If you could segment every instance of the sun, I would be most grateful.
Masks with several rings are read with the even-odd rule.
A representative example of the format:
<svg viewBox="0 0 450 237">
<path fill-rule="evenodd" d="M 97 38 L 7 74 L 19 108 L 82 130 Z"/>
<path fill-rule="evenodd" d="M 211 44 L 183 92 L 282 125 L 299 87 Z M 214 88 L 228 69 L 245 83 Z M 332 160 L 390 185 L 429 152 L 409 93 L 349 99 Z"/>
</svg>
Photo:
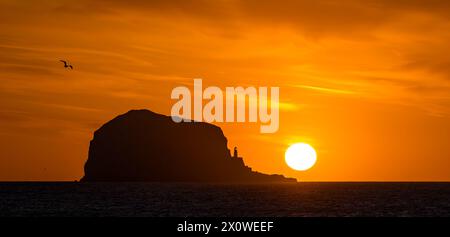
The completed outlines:
<svg viewBox="0 0 450 237">
<path fill-rule="evenodd" d="M 295 143 L 288 148 L 285 153 L 285 160 L 287 165 L 294 170 L 303 171 L 310 169 L 316 162 L 317 157 L 316 152 L 313 147 L 308 144 L 304 143 Z"/>
</svg>

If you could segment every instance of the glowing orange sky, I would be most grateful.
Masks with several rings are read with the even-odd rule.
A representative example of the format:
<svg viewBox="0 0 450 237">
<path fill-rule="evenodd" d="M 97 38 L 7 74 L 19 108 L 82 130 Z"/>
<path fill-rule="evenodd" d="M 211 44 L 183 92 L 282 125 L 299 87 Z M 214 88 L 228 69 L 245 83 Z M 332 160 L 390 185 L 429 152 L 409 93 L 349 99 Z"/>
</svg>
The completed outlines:
<svg viewBox="0 0 450 237">
<path fill-rule="evenodd" d="M 397 180 L 450 180 L 450 12 L 450 3 L 445 1 L 216 1 L 78 1 L 32 1 L 0 0 L 0 180 L 73 180 L 81 178 L 92 133 L 103 123 L 131 109 L 144 108 L 168 115 L 174 101 L 170 100 L 171 89 L 180 85 L 191 85 L 194 78 L 203 78 L 204 86 L 280 86 L 280 129 L 278 133 L 261 135 L 257 124 L 220 124 L 229 140 L 229 147 L 237 146 L 247 165 L 260 172 L 279 173 L 302 180 L 318 181 Z M 297 172 L 287 167 L 283 156 L 288 144 L 305 141 L 316 148 L 319 159 L 313 168 L 305 172 Z M 68 59 L 76 68 L 72 71 L 65 71 L 58 59 Z"/>
</svg>

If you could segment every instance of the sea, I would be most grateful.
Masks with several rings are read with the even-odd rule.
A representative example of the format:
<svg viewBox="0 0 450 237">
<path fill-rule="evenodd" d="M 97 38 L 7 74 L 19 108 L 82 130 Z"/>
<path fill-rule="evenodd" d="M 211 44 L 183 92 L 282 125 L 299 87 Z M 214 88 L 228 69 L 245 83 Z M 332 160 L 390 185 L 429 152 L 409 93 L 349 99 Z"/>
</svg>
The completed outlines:
<svg viewBox="0 0 450 237">
<path fill-rule="evenodd" d="M 90 183 L 68 182 L 0 182 L 0 216 L 5 217 L 17 216 L 34 217 L 221 217 L 450 217 L 450 183 L 435 183 L 421 182 L 417 183 L 349 182 L 303 182 L 295 184 L 256 184 L 250 185 L 228 184 L 156 183 Z"/>
</svg>

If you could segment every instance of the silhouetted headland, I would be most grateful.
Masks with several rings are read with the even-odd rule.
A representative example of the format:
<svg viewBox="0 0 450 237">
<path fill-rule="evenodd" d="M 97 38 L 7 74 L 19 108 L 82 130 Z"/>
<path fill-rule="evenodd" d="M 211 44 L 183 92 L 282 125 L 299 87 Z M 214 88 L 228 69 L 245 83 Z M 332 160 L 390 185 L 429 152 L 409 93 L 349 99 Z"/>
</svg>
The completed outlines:
<svg viewBox="0 0 450 237">
<path fill-rule="evenodd" d="M 89 156 L 84 168 L 85 174 L 81 181 L 140 181 L 175 182 L 248 183 L 285 182 L 297 182 L 292 178 L 286 178 L 281 175 L 268 175 L 253 171 L 245 165 L 241 157 L 237 157 L 237 149 L 232 157 L 227 145 L 227 140 L 219 126 L 201 122 L 185 122 L 177 123 L 173 122 L 171 117 L 155 113 L 148 110 L 132 110 L 109 121 L 94 133 L 94 138 L 90 143 Z"/>
</svg>

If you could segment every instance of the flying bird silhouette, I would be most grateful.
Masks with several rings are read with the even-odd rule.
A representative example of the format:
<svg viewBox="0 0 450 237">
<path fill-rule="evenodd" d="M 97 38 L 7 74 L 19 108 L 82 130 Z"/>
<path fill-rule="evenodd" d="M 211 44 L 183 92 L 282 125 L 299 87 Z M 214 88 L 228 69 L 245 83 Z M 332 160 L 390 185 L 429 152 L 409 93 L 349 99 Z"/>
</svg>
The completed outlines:
<svg viewBox="0 0 450 237">
<path fill-rule="evenodd" d="M 64 63 L 64 68 L 70 69 L 68 68 L 73 69 L 73 66 L 66 61 L 62 60 L 59 61 Z"/>
</svg>

